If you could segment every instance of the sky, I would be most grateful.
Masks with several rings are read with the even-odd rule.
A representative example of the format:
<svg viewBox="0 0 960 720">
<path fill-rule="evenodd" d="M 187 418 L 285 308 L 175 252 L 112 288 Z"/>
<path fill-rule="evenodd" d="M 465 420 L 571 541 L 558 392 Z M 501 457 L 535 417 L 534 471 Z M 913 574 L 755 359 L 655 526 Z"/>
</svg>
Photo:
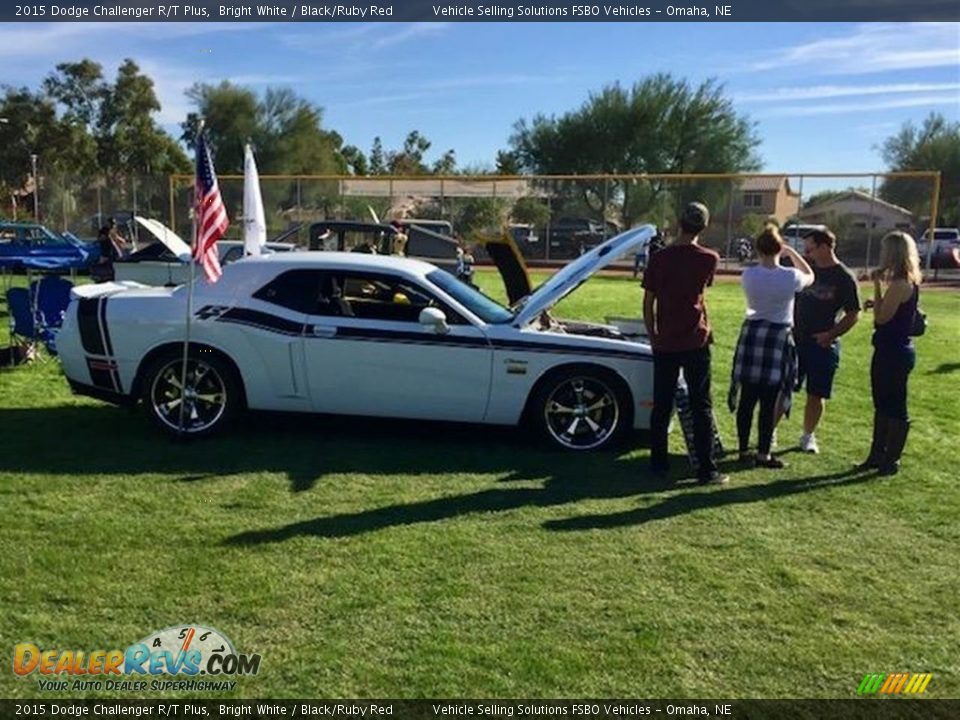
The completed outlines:
<svg viewBox="0 0 960 720">
<path fill-rule="evenodd" d="M 591 94 L 616 81 L 627 87 L 647 74 L 666 71 L 695 83 L 714 77 L 724 84 L 738 111 L 751 117 L 763 142 L 758 149 L 766 172 L 867 172 L 885 169 L 878 146 L 907 120 L 918 123 L 933 110 L 960 120 L 960 24 L 728 23 L 349 23 L 223 24 L 157 23 L 0 23 L 0 84 L 37 86 L 57 63 L 89 57 L 103 64 L 111 77 L 123 58 L 132 58 L 153 78 L 162 107 L 159 122 L 177 136 L 180 122 L 192 108 L 183 91 L 198 81 L 215 83 L 226 79 L 261 92 L 268 86 L 286 86 L 323 108 L 323 124 L 366 152 L 377 135 L 387 149 L 400 147 L 407 132 L 417 129 L 431 141 L 430 159 L 454 148 L 459 165 L 493 167 L 497 150 L 506 147 L 515 121 L 538 114 L 557 115 L 580 106 Z"/>
</svg>

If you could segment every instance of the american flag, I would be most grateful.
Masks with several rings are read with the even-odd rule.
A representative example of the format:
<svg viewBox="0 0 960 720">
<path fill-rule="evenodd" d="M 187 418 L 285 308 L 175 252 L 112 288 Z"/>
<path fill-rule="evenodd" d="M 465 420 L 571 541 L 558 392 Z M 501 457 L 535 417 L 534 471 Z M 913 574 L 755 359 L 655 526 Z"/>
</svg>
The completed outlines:
<svg viewBox="0 0 960 720">
<path fill-rule="evenodd" d="M 222 237 L 229 225 L 228 215 L 221 197 L 211 156 L 203 133 L 201 131 L 197 144 L 195 198 L 196 238 L 192 257 L 201 264 L 209 282 L 216 282 L 222 274 L 216 246 L 216 242 Z"/>
</svg>

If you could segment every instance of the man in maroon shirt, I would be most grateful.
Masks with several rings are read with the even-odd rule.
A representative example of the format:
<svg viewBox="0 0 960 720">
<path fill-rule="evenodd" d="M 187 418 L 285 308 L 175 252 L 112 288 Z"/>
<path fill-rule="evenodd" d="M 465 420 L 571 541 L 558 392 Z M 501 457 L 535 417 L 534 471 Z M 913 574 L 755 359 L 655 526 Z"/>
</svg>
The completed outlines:
<svg viewBox="0 0 960 720">
<path fill-rule="evenodd" d="M 719 260 L 717 252 L 698 245 L 698 236 L 709 224 L 709 212 L 703 204 L 696 202 L 687 205 L 680 218 L 680 234 L 674 243 L 652 255 L 643 278 L 644 298 L 644 320 L 654 353 L 654 405 L 651 417 L 651 470 L 662 477 L 668 473 L 668 430 L 679 373 L 682 368 L 690 399 L 690 407 L 694 422 L 694 444 L 699 467 L 698 478 L 701 483 L 724 484 L 729 478 L 718 472 L 713 456 L 710 343 L 712 336 L 705 305 L 704 290 L 712 282 Z"/>
</svg>

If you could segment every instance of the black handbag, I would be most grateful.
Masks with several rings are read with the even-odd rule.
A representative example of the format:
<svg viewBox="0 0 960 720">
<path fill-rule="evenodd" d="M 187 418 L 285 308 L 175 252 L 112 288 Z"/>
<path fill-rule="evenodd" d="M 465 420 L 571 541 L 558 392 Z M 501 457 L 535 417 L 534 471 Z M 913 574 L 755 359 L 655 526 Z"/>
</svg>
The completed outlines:
<svg viewBox="0 0 960 720">
<path fill-rule="evenodd" d="M 927 327 L 927 319 L 926 315 L 921 309 L 919 305 L 919 287 L 914 285 L 914 298 L 916 302 L 915 310 L 912 319 L 910 328 L 908 334 L 911 337 L 918 337 L 925 334 Z"/>
<path fill-rule="evenodd" d="M 918 306 L 913 315 L 911 326 L 909 332 L 909 336 L 914 337 L 918 337 L 925 334 L 927 327 L 927 317 L 926 315 Z"/>
</svg>

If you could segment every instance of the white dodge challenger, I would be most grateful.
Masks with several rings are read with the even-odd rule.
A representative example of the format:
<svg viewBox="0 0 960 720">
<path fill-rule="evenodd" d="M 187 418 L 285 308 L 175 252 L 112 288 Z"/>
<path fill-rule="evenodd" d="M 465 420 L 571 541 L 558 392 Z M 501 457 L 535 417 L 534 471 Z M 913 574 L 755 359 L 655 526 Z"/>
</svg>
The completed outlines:
<svg viewBox="0 0 960 720">
<path fill-rule="evenodd" d="M 633 429 L 648 428 L 652 396 L 652 354 L 648 343 L 629 339 L 611 327 L 551 320 L 547 311 L 599 269 L 648 241 L 656 228 L 647 224 L 616 236 L 569 264 L 508 309 L 448 273 L 420 260 L 352 253 L 292 252 L 245 259 L 226 266 L 221 281 L 211 284 L 200 278 L 194 284 L 185 385 L 182 381 L 188 287 L 148 288 L 109 283 L 77 287 L 56 343 L 72 390 L 118 404 L 144 403 L 154 423 L 171 434 L 206 435 L 222 429 L 243 409 L 391 417 L 509 425 L 527 423 L 556 445 L 573 451 L 606 447 Z"/>
</svg>

